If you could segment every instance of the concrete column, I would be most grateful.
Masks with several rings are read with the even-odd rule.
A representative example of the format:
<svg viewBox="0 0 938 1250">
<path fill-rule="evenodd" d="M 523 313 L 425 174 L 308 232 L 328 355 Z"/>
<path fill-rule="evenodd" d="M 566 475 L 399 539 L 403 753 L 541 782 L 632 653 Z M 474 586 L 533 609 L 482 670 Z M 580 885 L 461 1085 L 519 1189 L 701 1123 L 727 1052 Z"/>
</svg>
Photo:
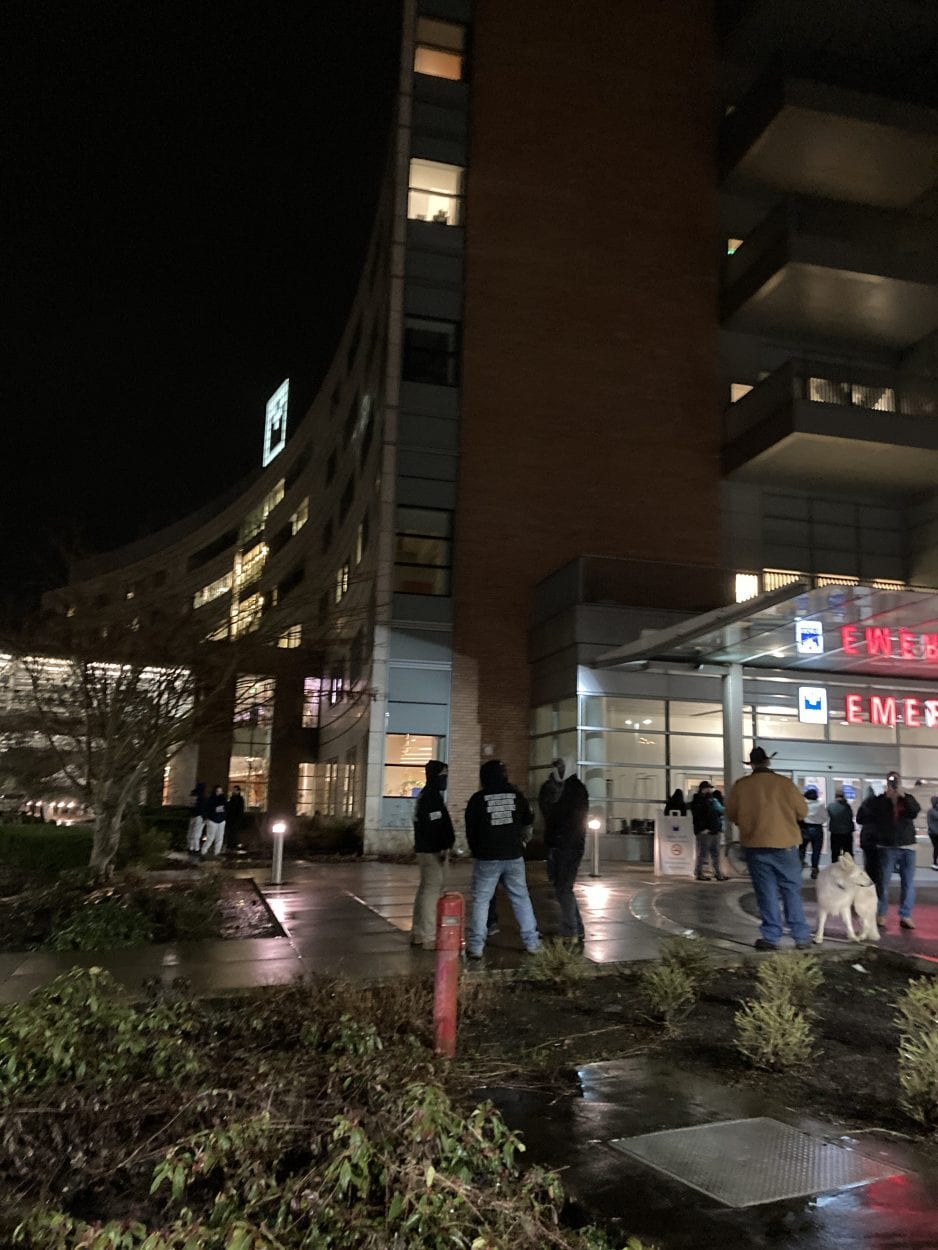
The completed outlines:
<svg viewBox="0 0 938 1250">
<path fill-rule="evenodd" d="M 723 729 L 724 764 L 724 795 L 728 795 L 733 783 L 743 772 L 743 728 L 742 719 L 743 697 L 743 673 L 741 664 L 726 664 L 722 679 Z"/>
</svg>

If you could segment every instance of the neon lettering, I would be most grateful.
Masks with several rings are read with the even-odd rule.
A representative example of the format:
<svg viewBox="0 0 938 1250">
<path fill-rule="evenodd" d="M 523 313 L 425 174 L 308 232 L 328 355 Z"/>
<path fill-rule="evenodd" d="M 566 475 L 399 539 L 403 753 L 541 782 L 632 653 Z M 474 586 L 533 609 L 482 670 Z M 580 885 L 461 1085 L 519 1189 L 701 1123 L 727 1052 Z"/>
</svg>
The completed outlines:
<svg viewBox="0 0 938 1250">
<path fill-rule="evenodd" d="M 916 635 L 908 629 L 900 628 L 898 632 L 898 641 L 900 654 L 903 658 L 912 659 L 918 658 L 915 649 Z"/>
<path fill-rule="evenodd" d="M 920 727 L 922 723 L 922 712 L 921 703 L 918 698 L 911 697 L 905 699 L 903 705 L 903 712 L 905 725 L 910 728 L 915 727 Z"/>
<path fill-rule="evenodd" d="M 892 696 L 882 697 L 874 695 L 870 700 L 870 716 L 872 725 L 895 727 L 897 719 L 896 699 Z"/>
<path fill-rule="evenodd" d="M 929 699 L 925 701 L 924 708 L 925 722 L 927 727 L 934 728 L 938 728 L 938 699 Z"/>
<path fill-rule="evenodd" d="M 858 694 L 847 694 L 845 702 L 845 717 L 848 723 L 853 724 L 859 724 L 863 723 L 862 707 L 862 697 Z"/>
<path fill-rule="evenodd" d="M 923 657 L 926 662 L 938 662 L 938 633 L 927 633 L 922 635 L 923 653 Z"/>
<path fill-rule="evenodd" d="M 841 638 L 842 648 L 845 654 L 854 656 L 860 654 L 860 649 L 857 643 L 857 628 L 854 626 L 843 626 L 841 629 Z"/>
<path fill-rule="evenodd" d="M 881 655 L 887 657 L 892 656 L 892 637 L 890 629 L 879 627 L 869 627 L 865 629 L 866 649 L 870 656 Z"/>
</svg>

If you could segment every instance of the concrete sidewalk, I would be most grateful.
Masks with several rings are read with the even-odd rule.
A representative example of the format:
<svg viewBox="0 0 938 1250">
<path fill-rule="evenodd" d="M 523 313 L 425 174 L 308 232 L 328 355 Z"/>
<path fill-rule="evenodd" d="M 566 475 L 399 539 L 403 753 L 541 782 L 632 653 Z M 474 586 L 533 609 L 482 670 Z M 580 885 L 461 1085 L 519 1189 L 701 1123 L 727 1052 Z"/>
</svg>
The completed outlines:
<svg viewBox="0 0 938 1250">
<path fill-rule="evenodd" d="M 0 1001 L 19 1001 L 69 967 L 103 966 L 133 993 L 150 977 L 168 983 L 183 976 L 196 994 L 214 994 L 285 982 L 305 973 L 370 978 L 433 972 L 434 955 L 409 946 L 411 910 L 418 879 L 417 866 L 351 861 L 347 863 L 287 864 L 287 881 L 283 886 L 269 887 L 267 871 L 234 870 L 255 878 L 286 937 L 153 945 L 105 953 L 74 954 L 45 952 L 0 954 Z M 705 936 L 731 953 L 750 949 L 758 931 L 751 888 L 746 879 L 727 882 L 656 881 L 648 869 L 613 868 L 596 881 L 583 874 L 576 889 L 587 932 L 585 956 L 598 963 L 646 959 L 656 956 L 662 937 L 678 934 Z M 938 960 L 938 875 L 922 869 L 914 933 L 898 930 L 894 909 L 882 946 Z M 506 898 L 498 892 L 500 931 L 486 946 L 485 968 L 515 968 L 523 962 L 518 932 Z M 529 885 L 542 933 L 556 932 L 560 916 L 541 862 L 528 864 Z M 470 897 L 471 861 L 453 863 L 449 886 Z M 843 940 L 836 921 L 827 928 L 831 945 Z M 806 910 L 814 920 L 813 892 L 806 881 Z"/>
</svg>

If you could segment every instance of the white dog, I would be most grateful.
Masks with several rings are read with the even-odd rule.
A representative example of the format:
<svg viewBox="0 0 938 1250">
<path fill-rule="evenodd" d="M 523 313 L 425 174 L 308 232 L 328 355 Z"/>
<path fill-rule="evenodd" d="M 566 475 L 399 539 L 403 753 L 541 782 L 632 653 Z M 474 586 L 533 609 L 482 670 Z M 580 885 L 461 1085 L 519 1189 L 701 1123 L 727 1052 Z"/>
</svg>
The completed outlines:
<svg viewBox="0 0 938 1250">
<path fill-rule="evenodd" d="M 818 944 L 823 944 L 825 924 L 830 915 L 842 917 L 850 941 L 879 941 L 879 932 L 876 922 L 877 898 L 874 884 L 849 853 L 844 853 L 838 860 L 821 870 L 816 882 L 816 894 L 818 906 L 818 928 L 813 940 Z M 853 929 L 851 909 L 855 909 L 862 924 L 861 932 L 858 936 Z"/>
</svg>

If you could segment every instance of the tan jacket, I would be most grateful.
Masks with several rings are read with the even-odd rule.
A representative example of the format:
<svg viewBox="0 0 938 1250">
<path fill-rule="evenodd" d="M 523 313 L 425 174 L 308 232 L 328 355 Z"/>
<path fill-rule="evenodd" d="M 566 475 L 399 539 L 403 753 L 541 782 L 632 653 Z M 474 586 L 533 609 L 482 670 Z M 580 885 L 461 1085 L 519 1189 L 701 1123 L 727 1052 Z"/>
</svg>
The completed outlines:
<svg viewBox="0 0 938 1250">
<path fill-rule="evenodd" d="M 807 813 L 807 801 L 791 780 L 766 769 L 755 769 L 750 775 L 740 778 L 733 786 L 726 805 L 726 817 L 739 827 L 742 846 L 774 848 L 784 848 L 800 844 L 802 836 L 798 821 L 804 819 Z"/>
</svg>

